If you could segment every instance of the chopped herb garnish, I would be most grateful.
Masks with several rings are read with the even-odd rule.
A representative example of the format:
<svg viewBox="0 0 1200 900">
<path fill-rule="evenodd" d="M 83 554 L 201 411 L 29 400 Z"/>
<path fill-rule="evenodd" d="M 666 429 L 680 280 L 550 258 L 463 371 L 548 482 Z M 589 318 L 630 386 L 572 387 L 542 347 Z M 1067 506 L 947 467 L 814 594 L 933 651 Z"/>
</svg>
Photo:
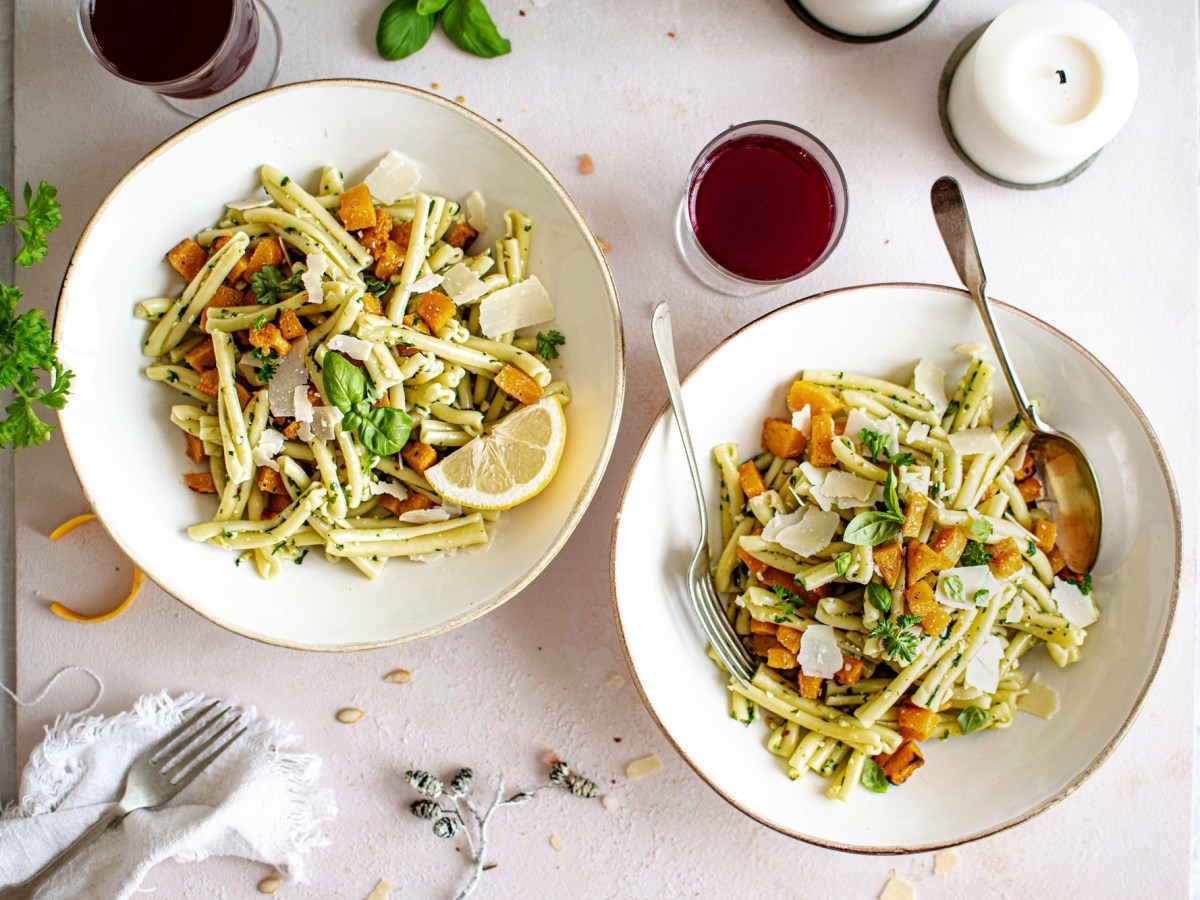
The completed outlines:
<svg viewBox="0 0 1200 900">
<path fill-rule="evenodd" d="M 536 336 L 536 344 L 537 354 L 547 360 L 559 358 L 558 347 L 564 345 L 566 341 L 565 337 L 557 330 L 552 330 L 547 333 L 538 332 Z"/>
<path fill-rule="evenodd" d="M 970 525 L 969 530 L 972 536 L 978 541 L 985 541 L 993 534 L 993 525 L 985 518 L 981 517 L 974 520 Z"/>
<path fill-rule="evenodd" d="M 870 453 L 865 458 L 878 465 L 898 466 L 910 466 L 915 462 L 912 454 L 907 452 L 892 454 L 886 453 L 889 442 L 889 436 L 863 427 L 858 434 L 858 439 Z"/>
<path fill-rule="evenodd" d="M 258 304 L 271 304 L 279 302 L 283 293 L 295 293 L 301 285 L 301 275 L 297 274 L 284 278 L 279 270 L 275 266 L 267 265 L 258 272 L 253 274 L 250 279 L 250 284 Z"/>
<path fill-rule="evenodd" d="M 941 586 L 947 597 L 956 602 L 960 603 L 965 602 L 965 589 L 961 577 L 953 574 L 942 579 Z"/>
<path fill-rule="evenodd" d="M 851 552 L 845 551 L 838 554 L 835 560 L 835 570 L 838 576 L 845 576 L 849 568 L 852 558 Z"/>
<path fill-rule="evenodd" d="M 252 357 L 261 361 L 261 365 L 258 371 L 258 379 L 260 383 L 266 383 L 270 381 L 276 373 L 280 360 L 275 350 L 269 349 L 264 353 L 263 348 L 254 348 L 251 352 Z"/>
<path fill-rule="evenodd" d="M 268 323 L 268 317 L 264 314 L 260 314 L 255 317 L 252 323 L 252 330 L 260 330 Z"/>
<path fill-rule="evenodd" d="M 966 735 L 985 727 L 989 723 L 990 713 L 985 709 L 975 706 L 969 706 L 958 715 L 957 720 L 963 734 Z"/>
<path fill-rule="evenodd" d="M 982 543 L 975 541 L 968 541 L 959 561 L 959 567 L 970 567 L 984 565 L 988 564 L 992 560 L 993 556 L 990 550 Z"/>
<path fill-rule="evenodd" d="M 871 631 L 868 636 L 879 640 L 885 652 L 889 657 L 898 658 L 906 662 L 912 662 L 916 654 L 918 643 L 918 636 L 907 629 L 921 621 L 918 616 L 902 615 L 897 618 L 896 625 L 886 621 L 879 622 Z"/>
<path fill-rule="evenodd" d="M 990 591 L 986 589 L 981 589 L 974 592 L 972 596 L 972 600 L 977 607 L 982 607 L 987 605 L 987 600 L 990 595 Z"/>
</svg>

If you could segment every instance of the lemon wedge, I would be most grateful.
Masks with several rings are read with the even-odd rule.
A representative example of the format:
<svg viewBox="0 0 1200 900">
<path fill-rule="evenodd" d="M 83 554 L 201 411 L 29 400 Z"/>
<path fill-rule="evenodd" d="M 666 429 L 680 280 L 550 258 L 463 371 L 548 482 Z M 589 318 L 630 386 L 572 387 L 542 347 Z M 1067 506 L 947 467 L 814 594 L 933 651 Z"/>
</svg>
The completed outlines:
<svg viewBox="0 0 1200 900">
<path fill-rule="evenodd" d="M 511 413 L 484 435 L 476 438 L 425 471 L 425 477 L 440 495 L 458 505 L 480 510 L 503 510 L 511 508 L 535 496 L 549 484 L 557 470 L 566 441 L 566 418 L 556 397 L 547 397 L 529 406 Z"/>
</svg>

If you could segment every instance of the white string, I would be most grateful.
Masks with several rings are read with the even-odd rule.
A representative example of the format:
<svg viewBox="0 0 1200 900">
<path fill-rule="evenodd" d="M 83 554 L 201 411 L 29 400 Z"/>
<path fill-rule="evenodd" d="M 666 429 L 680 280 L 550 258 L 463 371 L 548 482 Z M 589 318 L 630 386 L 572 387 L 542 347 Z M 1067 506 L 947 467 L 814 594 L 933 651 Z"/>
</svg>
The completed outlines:
<svg viewBox="0 0 1200 900">
<path fill-rule="evenodd" d="M 100 677 L 88 668 L 74 665 L 63 667 L 52 677 L 35 697 L 29 700 L 22 700 L 14 692 L 0 683 L 0 691 L 9 696 L 19 707 L 32 707 L 41 702 L 61 677 L 69 672 L 76 671 L 86 674 L 95 682 L 97 690 L 95 695 L 90 704 L 86 707 L 71 714 L 82 715 L 89 713 L 96 707 L 104 693 L 104 685 Z"/>
</svg>

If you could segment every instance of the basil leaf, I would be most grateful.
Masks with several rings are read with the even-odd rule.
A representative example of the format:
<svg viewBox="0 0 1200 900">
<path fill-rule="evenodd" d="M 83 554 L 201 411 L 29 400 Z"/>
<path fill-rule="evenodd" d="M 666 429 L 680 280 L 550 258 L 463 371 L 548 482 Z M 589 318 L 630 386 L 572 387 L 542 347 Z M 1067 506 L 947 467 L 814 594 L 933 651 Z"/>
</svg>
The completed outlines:
<svg viewBox="0 0 1200 900">
<path fill-rule="evenodd" d="M 418 51 L 426 44 L 434 29 L 436 19 L 433 15 L 420 12 L 418 0 L 393 0 L 385 9 L 380 18 L 376 35 L 376 46 L 381 57 L 388 60 L 402 59 Z"/>
<path fill-rule="evenodd" d="M 889 512 L 867 511 L 856 516 L 847 524 L 842 539 L 848 543 L 860 546 L 875 546 L 885 543 L 898 535 L 903 519 Z"/>
<path fill-rule="evenodd" d="M 332 404 L 345 414 L 352 412 L 355 404 L 362 400 L 366 391 L 366 380 L 362 371 L 336 352 L 328 352 L 324 358 L 322 366 L 323 383 L 326 395 Z"/>
<path fill-rule="evenodd" d="M 974 520 L 971 524 L 969 529 L 971 534 L 977 541 L 982 542 L 987 540 L 991 535 L 993 531 L 993 527 L 987 519 L 981 517 Z"/>
<path fill-rule="evenodd" d="M 875 793 L 886 793 L 888 786 L 888 781 L 881 767 L 871 758 L 865 760 L 860 778 L 860 782 L 863 787 Z"/>
<path fill-rule="evenodd" d="M 890 611 L 892 600 L 891 592 L 883 585 L 875 582 L 869 582 L 866 587 L 866 598 L 872 606 L 876 608 L 880 613 L 886 614 Z"/>
<path fill-rule="evenodd" d="M 432 15 L 441 11 L 446 5 L 449 0 L 418 0 L 416 7 L 417 13 L 423 15 Z"/>
<path fill-rule="evenodd" d="M 850 552 L 840 552 L 835 559 L 835 570 L 838 576 L 844 576 L 848 570 L 852 559 Z"/>
<path fill-rule="evenodd" d="M 888 468 L 885 479 L 884 488 L 884 502 L 888 511 L 900 517 L 902 522 L 904 517 L 901 511 L 896 489 L 894 474 L 892 469 Z"/>
<path fill-rule="evenodd" d="M 381 457 L 393 455 L 399 452 L 409 439 L 412 425 L 411 419 L 405 411 L 389 407 L 381 407 L 370 410 L 360 418 L 358 428 L 359 438 L 364 447 L 371 453 Z"/>
<path fill-rule="evenodd" d="M 958 715 L 957 720 L 964 735 L 969 734 L 987 726 L 990 719 L 990 713 L 986 710 L 976 706 L 969 706 Z"/>
<path fill-rule="evenodd" d="M 961 577 L 956 575 L 952 575 L 942 579 L 942 587 L 945 593 L 950 599 L 960 603 L 965 601 L 965 589 Z"/>
<path fill-rule="evenodd" d="M 451 41 L 461 49 L 480 57 L 489 58 L 507 54 L 511 49 L 511 43 L 499 34 L 482 0 L 450 0 L 442 12 L 442 28 Z"/>
</svg>

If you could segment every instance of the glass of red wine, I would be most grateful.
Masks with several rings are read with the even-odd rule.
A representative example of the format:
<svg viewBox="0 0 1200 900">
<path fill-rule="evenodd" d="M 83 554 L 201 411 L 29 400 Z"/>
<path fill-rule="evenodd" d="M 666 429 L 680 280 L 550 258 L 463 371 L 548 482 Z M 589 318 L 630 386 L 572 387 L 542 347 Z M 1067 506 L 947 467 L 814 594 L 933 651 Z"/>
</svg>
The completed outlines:
<svg viewBox="0 0 1200 900">
<path fill-rule="evenodd" d="M 705 285 L 722 293 L 744 296 L 765 291 L 801 278 L 819 266 L 836 247 L 845 225 L 847 194 L 842 168 L 827 147 L 808 131 L 778 121 L 754 121 L 730 128 L 712 140 L 693 162 L 676 221 L 676 240 L 687 268 Z"/>
<path fill-rule="evenodd" d="M 121 79 L 154 90 L 172 107 L 191 116 L 203 115 L 235 99 L 272 85 L 278 73 L 280 50 L 279 27 L 269 7 L 260 0 L 208 0 L 201 4 L 167 0 L 78 0 L 78 18 L 81 31 L 91 53 L 104 68 Z"/>
</svg>

